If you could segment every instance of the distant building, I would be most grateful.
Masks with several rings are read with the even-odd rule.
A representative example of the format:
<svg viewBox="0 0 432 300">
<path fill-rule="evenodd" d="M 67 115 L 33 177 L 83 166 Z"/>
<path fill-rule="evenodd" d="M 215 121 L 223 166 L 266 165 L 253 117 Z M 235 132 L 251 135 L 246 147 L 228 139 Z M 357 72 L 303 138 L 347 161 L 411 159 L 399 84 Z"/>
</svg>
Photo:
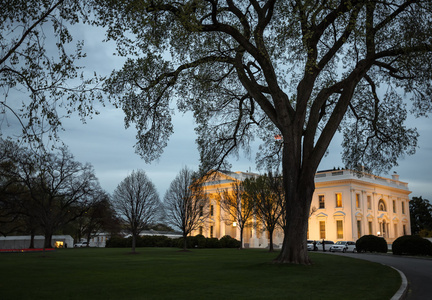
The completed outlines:
<svg viewBox="0 0 432 300">
<path fill-rule="evenodd" d="M 6 237 L 0 237 L 0 249 L 25 249 L 29 248 L 30 244 L 31 236 L 8 236 Z M 73 247 L 74 242 L 73 238 L 69 235 L 52 235 L 52 246 L 56 248 L 60 248 Z M 34 248 L 43 248 L 44 245 L 45 237 L 37 234 L 34 238 Z"/>
<path fill-rule="evenodd" d="M 388 243 L 392 243 L 397 237 L 410 234 L 409 197 L 408 183 L 399 181 L 399 175 L 394 174 L 391 179 L 364 173 L 360 173 L 350 170 L 330 170 L 318 172 L 315 177 L 315 183 L 316 187 L 311 205 L 312 213 L 309 219 L 308 239 L 315 240 L 351 240 L 355 241 L 361 236 L 370 234 L 384 237 Z M 258 176 L 259 174 L 239 172 L 218 172 L 204 183 L 204 187 L 210 202 L 210 217 L 201 228 L 193 233 L 193 235 L 200 233 L 207 237 L 213 237 L 220 238 L 225 235 L 229 235 L 240 240 L 239 230 L 234 221 L 228 221 L 225 212 L 221 209 L 218 197 L 218 191 L 231 189 L 231 185 L 235 182 Z M 244 247 L 263 248 L 268 247 L 268 239 L 267 232 L 262 229 L 262 225 L 255 222 L 256 226 L 252 226 L 244 229 Z M 274 232 L 273 240 L 276 247 L 281 246 L 284 236 L 280 228 Z"/>
<path fill-rule="evenodd" d="M 103 232 L 97 232 L 99 233 L 92 234 L 89 243 L 89 247 L 105 247 L 106 245 L 106 241 L 110 238 L 110 234 Z M 82 237 L 81 242 L 87 242 L 87 239 L 83 238 Z"/>
</svg>

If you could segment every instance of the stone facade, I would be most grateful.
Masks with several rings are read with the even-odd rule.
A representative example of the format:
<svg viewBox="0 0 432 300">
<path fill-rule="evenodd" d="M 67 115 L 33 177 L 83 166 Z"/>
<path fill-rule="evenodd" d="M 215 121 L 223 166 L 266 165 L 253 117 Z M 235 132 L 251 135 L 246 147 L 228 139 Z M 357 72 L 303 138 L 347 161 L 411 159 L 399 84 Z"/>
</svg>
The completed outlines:
<svg viewBox="0 0 432 300">
<path fill-rule="evenodd" d="M 311 214 L 309 221 L 308 239 L 315 240 L 331 240 L 335 242 L 339 240 L 350 240 L 355 241 L 363 235 L 371 234 L 384 237 L 390 245 L 399 236 L 410 234 L 409 204 L 409 195 L 408 184 L 399 180 L 399 176 L 395 173 L 391 179 L 363 173 L 359 173 L 349 170 L 330 170 L 318 172 L 315 177 L 315 190 L 311 206 Z M 220 238 L 225 235 L 229 235 L 240 240 L 240 232 L 234 221 L 229 219 L 221 208 L 218 198 L 218 191 L 231 188 L 232 183 L 252 177 L 258 176 L 257 174 L 241 172 L 218 172 L 207 180 L 204 186 L 210 202 L 210 216 L 199 230 L 193 233 L 193 235 L 200 233 L 207 237 L 213 237 Z M 256 220 L 252 220 L 254 225 L 244 229 L 244 247 L 259 248 L 268 248 L 268 234 Z M 279 229 L 274 232 L 273 240 L 276 247 L 281 246 L 283 239 L 283 231 Z"/>
</svg>

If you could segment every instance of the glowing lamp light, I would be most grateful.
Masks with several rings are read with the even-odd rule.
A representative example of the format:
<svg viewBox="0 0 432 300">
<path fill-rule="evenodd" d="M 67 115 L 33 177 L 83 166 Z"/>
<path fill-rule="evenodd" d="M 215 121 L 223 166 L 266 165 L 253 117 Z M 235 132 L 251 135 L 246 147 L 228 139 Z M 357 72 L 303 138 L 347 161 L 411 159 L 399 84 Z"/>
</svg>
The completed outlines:
<svg viewBox="0 0 432 300">
<path fill-rule="evenodd" d="M 233 227 L 236 227 L 237 225 L 237 223 L 235 222 L 233 222 Z"/>
<path fill-rule="evenodd" d="M 378 231 L 377 233 L 378 237 L 380 235 L 380 231 Z"/>
</svg>

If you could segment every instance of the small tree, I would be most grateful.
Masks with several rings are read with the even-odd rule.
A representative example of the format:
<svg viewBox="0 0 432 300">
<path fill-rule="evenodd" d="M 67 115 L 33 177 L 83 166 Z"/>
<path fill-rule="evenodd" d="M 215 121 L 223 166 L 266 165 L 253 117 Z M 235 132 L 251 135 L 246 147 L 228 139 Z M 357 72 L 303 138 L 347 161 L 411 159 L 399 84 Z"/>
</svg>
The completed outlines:
<svg viewBox="0 0 432 300">
<path fill-rule="evenodd" d="M 89 246 L 91 237 L 109 227 L 109 225 L 113 220 L 114 214 L 113 209 L 109 200 L 109 197 L 106 193 L 102 192 L 95 195 L 95 199 L 91 204 L 87 212 L 83 217 L 83 232 L 88 242 L 87 247 Z"/>
<path fill-rule="evenodd" d="M 238 227 L 240 231 L 240 249 L 244 248 L 243 247 L 243 233 L 245 228 L 252 226 L 252 220 L 254 209 L 254 202 L 252 198 L 244 196 L 244 188 L 242 182 L 236 182 L 232 184 L 232 188 L 230 191 L 228 190 L 219 191 L 220 203 L 222 209 L 226 214 L 225 222 L 236 222 Z"/>
<path fill-rule="evenodd" d="M 187 246 L 187 236 L 193 231 L 203 224 L 203 220 L 207 217 L 209 212 L 208 207 L 208 200 L 201 185 L 201 181 L 197 178 L 195 173 L 185 167 L 183 168 L 172 182 L 164 197 L 164 205 L 167 221 L 171 225 L 180 229 L 183 235 L 183 249 L 186 250 Z"/>
<path fill-rule="evenodd" d="M 420 195 L 420 197 L 413 197 L 409 203 L 410 216 L 411 222 L 411 230 L 412 234 L 419 234 L 419 232 L 423 230 L 427 230 L 432 231 L 432 205 L 427 199 L 423 199 Z"/>
<path fill-rule="evenodd" d="M 257 218 L 261 221 L 267 231 L 268 231 L 270 243 L 269 250 L 270 252 L 274 251 L 273 242 L 273 233 L 277 226 L 282 213 L 284 195 L 281 178 L 277 176 L 275 178 L 270 172 L 268 175 L 264 175 L 257 178 L 246 179 L 243 183 L 245 191 L 244 196 L 251 198 L 250 201 L 253 201 Z"/>
<path fill-rule="evenodd" d="M 137 171 L 133 171 L 131 175 L 127 176 L 117 187 L 114 192 L 112 199 L 112 203 L 114 208 L 124 223 L 125 228 L 129 231 L 132 236 L 132 252 L 135 253 L 136 245 L 136 240 L 140 233 L 148 226 L 154 223 L 161 209 L 161 205 L 158 194 L 154 185 L 143 170 L 139 170 Z"/>
</svg>

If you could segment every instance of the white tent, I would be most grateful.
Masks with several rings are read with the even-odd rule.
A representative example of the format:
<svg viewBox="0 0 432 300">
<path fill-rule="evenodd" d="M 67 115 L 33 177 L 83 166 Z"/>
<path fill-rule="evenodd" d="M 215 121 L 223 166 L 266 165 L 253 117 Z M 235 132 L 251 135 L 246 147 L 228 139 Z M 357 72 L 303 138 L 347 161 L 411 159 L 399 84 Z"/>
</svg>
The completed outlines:
<svg viewBox="0 0 432 300">
<path fill-rule="evenodd" d="M 9 236 L 5 237 L 0 237 L 0 249 L 24 249 L 29 248 L 31 236 Z M 73 247 L 74 242 L 73 238 L 69 235 L 52 235 L 52 247 L 60 248 L 69 247 Z M 34 248 L 43 248 L 45 239 L 44 236 L 38 235 L 34 237 Z"/>
</svg>

